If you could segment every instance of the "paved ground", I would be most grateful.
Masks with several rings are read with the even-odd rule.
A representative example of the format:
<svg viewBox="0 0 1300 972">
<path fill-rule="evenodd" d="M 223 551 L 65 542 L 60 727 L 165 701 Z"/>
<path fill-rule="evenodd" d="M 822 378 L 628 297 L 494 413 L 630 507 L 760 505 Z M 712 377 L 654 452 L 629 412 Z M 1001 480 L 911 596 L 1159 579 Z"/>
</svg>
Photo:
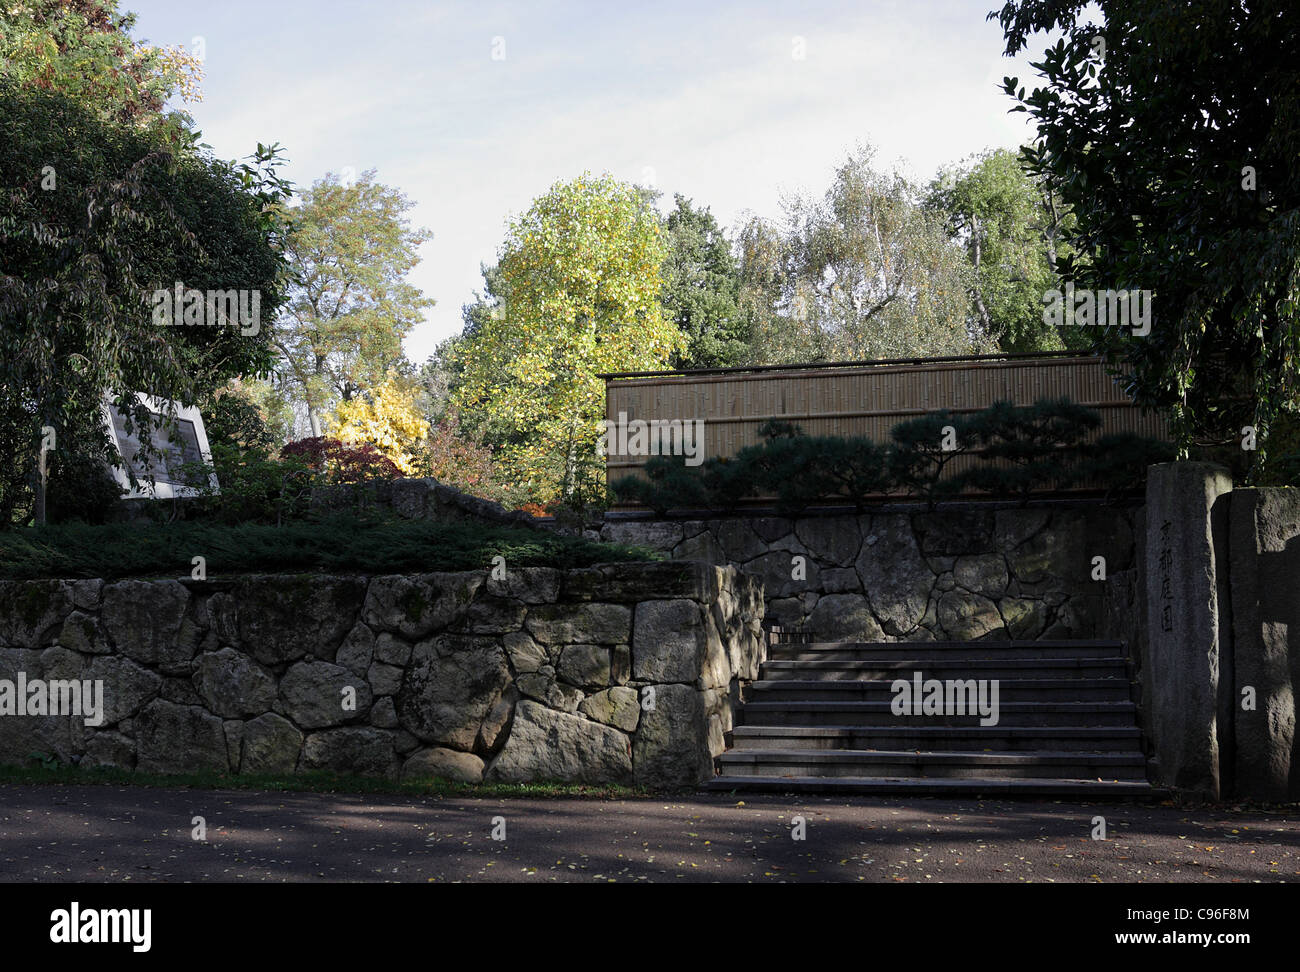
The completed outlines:
<svg viewBox="0 0 1300 972">
<path fill-rule="evenodd" d="M 701 795 L 687 799 L 626 801 L 486 799 L 74 786 L 0 786 L 0 881 L 383 881 L 626 882 L 993 881 L 997 882 L 1300 881 L 1300 815 L 1159 806 L 961 800 Z M 206 818 L 206 842 L 193 840 L 194 816 Z M 1105 817 L 1108 840 L 1091 839 L 1096 816 Z M 795 816 L 805 820 L 806 840 L 792 839 Z M 504 818 L 505 841 L 491 839 L 497 817 Z"/>
</svg>

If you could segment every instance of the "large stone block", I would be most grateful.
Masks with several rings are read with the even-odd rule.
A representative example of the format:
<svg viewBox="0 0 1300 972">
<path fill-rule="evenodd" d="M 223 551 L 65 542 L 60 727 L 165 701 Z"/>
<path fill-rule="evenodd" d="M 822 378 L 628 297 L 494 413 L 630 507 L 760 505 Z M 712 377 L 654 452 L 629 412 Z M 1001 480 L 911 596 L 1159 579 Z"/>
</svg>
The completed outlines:
<svg viewBox="0 0 1300 972">
<path fill-rule="evenodd" d="M 904 514 L 872 516 L 869 532 L 865 535 L 856 566 L 873 613 L 888 634 L 899 636 L 911 632 L 924 618 L 935 581 L 935 575 L 922 556 L 911 526 L 911 518 Z"/>
<path fill-rule="evenodd" d="M 701 674 L 707 647 L 701 606 L 693 601 L 680 599 L 664 601 L 647 601 L 637 605 L 632 640 L 632 673 L 635 680 L 662 682 L 694 682 Z"/>
<path fill-rule="evenodd" d="M 655 788 L 693 786 L 713 776 L 713 761 L 709 739 L 709 720 L 704 693 L 690 685 L 661 684 L 642 688 L 642 695 L 653 688 L 653 708 L 643 706 L 637 731 L 634 736 L 632 761 L 634 780 L 637 785 Z"/>
<path fill-rule="evenodd" d="M 548 780 L 562 782 L 591 783 L 627 783 L 632 781 L 632 761 L 628 736 L 618 730 L 577 716 L 555 711 L 535 702 L 522 699 L 518 704 L 510 734 L 503 748 L 487 770 L 486 778 L 493 781 L 516 782 Z"/>
<path fill-rule="evenodd" d="M 630 607 L 619 604 L 589 603 L 541 605 L 530 609 L 525 624 L 528 631 L 536 640 L 548 644 L 567 644 L 576 643 L 609 644 L 626 643 L 629 638 L 632 614 Z"/>
<path fill-rule="evenodd" d="M 953 578 L 956 585 L 968 591 L 994 598 L 1000 597 L 1006 592 L 1009 579 L 1006 561 L 1002 555 L 996 554 L 958 557 L 953 568 Z"/>
<path fill-rule="evenodd" d="M 558 598 L 561 581 L 561 572 L 552 568 L 531 567 L 527 568 L 511 568 L 508 564 L 504 578 L 498 579 L 490 573 L 486 583 L 486 592 L 494 596 L 518 600 L 528 604 L 537 604 L 553 602 Z"/>
<path fill-rule="evenodd" d="M 185 706 L 157 699 L 140 712 L 133 722 L 138 751 L 137 766 L 140 771 L 169 774 L 211 770 L 221 772 L 229 772 L 229 756 L 223 722 L 220 718 L 197 706 Z"/>
<path fill-rule="evenodd" d="M 372 691 L 370 685 L 347 669 L 329 662 L 299 662 L 288 668 L 280 683 L 280 693 L 284 700 L 286 714 L 302 729 L 315 729 L 339 725 L 359 719 L 368 712 L 372 703 Z M 344 708 L 344 702 L 354 703 L 356 708 Z"/>
<path fill-rule="evenodd" d="M 588 697 L 579 705 L 579 711 L 590 719 L 629 732 L 635 731 L 638 723 L 640 709 L 637 690 L 631 688 L 618 686 L 602 691 Z"/>
<path fill-rule="evenodd" d="M 1005 632 L 1004 622 L 996 603 L 982 595 L 959 591 L 950 591 L 940 597 L 937 607 L 937 619 L 948 639 L 960 641 L 976 640 L 998 632 Z"/>
<path fill-rule="evenodd" d="M 1296 737 L 1296 703 L 1300 688 L 1300 488 L 1236 489 L 1231 495 L 1230 524 L 1230 571 L 1233 641 L 1231 673 L 1234 708 L 1234 795 L 1258 800 L 1293 801 L 1300 798 L 1300 757 Z M 1254 708 L 1246 708 L 1242 701 L 1253 693 Z"/>
<path fill-rule="evenodd" d="M 719 521 L 714 535 L 722 550 L 727 561 L 736 564 L 747 562 L 767 552 L 769 541 L 764 541 L 746 519 L 737 517 Z"/>
<path fill-rule="evenodd" d="M 885 640 L 883 631 L 872 614 L 865 595 L 856 593 L 830 594 L 820 598 L 806 622 L 806 627 L 818 640 L 831 641 L 858 641 L 871 642 Z"/>
<path fill-rule="evenodd" d="M 260 715 L 269 711 L 276 697 L 277 688 L 274 675 L 246 654 L 231 648 L 227 648 L 199 656 L 195 678 L 197 691 L 210 711 L 227 718 L 239 718 Z"/>
<path fill-rule="evenodd" d="M 152 700 L 159 694 L 163 679 L 156 673 L 137 664 L 129 659 L 116 655 L 96 656 L 87 669 L 84 677 L 93 681 L 103 681 L 104 714 L 100 728 L 107 728 L 135 715 L 141 707 Z"/>
<path fill-rule="evenodd" d="M 22 648 L 42 648 L 50 644 L 74 608 L 72 584 L 66 581 L 52 580 L 0 581 L 0 643 Z"/>
<path fill-rule="evenodd" d="M 444 634 L 416 644 L 396 701 L 397 712 L 402 726 L 423 741 L 467 751 L 473 748 L 483 723 L 499 700 L 510 678 L 506 657 L 498 639 L 492 637 Z"/>
<path fill-rule="evenodd" d="M 365 727 L 344 727 L 315 732 L 308 735 L 303 745 L 302 768 L 310 770 L 323 770 L 367 776 L 396 777 L 397 765 L 392 736 L 387 731 Z"/>
<path fill-rule="evenodd" d="M 308 655 L 332 662 L 342 639 L 354 628 L 365 592 L 364 578 L 309 575 L 257 575 L 241 579 L 229 595 L 213 595 L 224 621 L 213 621 L 223 629 L 234 624 L 236 644 L 263 664 L 272 665 L 298 660 Z"/>
<path fill-rule="evenodd" d="M 479 783 L 483 780 L 484 766 L 483 760 L 474 755 L 443 748 L 434 747 L 420 750 L 410 755 L 403 764 L 400 777 L 404 781 L 439 779 L 468 783 Z"/>
<path fill-rule="evenodd" d="M 786 597 L 821 590 L 821 569 L 815 560 L 807 555 L 793 554 L 787 551 L 774 550 L 745 563 L 742 568 L 746 573 L 759 579 L 769 597 Z M 801 566 L 794 560 L 794 556 L 802 556 L 804 560 Z"/>
<path fill-rule="evenodd" d="M 697 561 L 660 561 L 605 564 L 589 568 L 569 570 L 563 576 L 561 587 L 563 601 L 599 601 L 609 603 L 634 603 L 648 599 L 691 598 L 701 600 L 705 599 L 713 567 Z"/>
<path fill-rule="evenodd" d="M 304 738 L 302 733 L 288 720 L 274 713 L 268 713 L 244 723 L 241 739 L 241 756 L 237 771 L 248 774 L 287 774 L 295 771 Z"/>
<path fill-rule="evenodd" d="M 934 511 L 916 514 L 912 519 L 921 552 L 925 556 L 970 556 L 992 552 L 994 545 L 994 514 L 988 511 L 964 509 L 948 511 Z"/>
<path fill-rule="evenodd" d="M 601 530 L 601 538 L 604 542 L 626 545 L 639 546 L 666 553 L 670 551 L 684 539 L 684 532 L 681 523 L 661 520 L 619 520 L 606 523 Z"/>
<path fill-rule="evenodd" d="M 192 640 L 187 646 L 182 636 L 182 627 L 190 600 L 190 592 L 179 581 L 155 581 L 125 580 L 106 585 L 103 592 L 102 622 L 111 642 L 121 654 L 143 664 L 157 666 L 165 664 L 169 667 L 181 665 L 193 656 L 195 644 Z"/>
<path fill-rule="evenodd" d="M 1220 501 L 1233 489 L 1227 469 L 1200 462 L 1175 462 L 1152 466 L 1148 474 L 1146 524 L 1147 659 L 1144 668 L 1144 693 L 1150 691 L 1151 734 L 1160 782 L 1216 798 L 1220 795 L 1220 665 L 1227 652 L 1225 622 L 1220 604 L 1226 605 L 1225 503 Z"/>
<path fill-rule="evenodd" d="M 410 641 L 418 640 L 458 622 L 468 610 L 476 594 L 486 579 L 486 571 L 381 576 L 372 579 L 365 596 L 362 620 L 376 632 L 387 631 Z"/>
</svg>

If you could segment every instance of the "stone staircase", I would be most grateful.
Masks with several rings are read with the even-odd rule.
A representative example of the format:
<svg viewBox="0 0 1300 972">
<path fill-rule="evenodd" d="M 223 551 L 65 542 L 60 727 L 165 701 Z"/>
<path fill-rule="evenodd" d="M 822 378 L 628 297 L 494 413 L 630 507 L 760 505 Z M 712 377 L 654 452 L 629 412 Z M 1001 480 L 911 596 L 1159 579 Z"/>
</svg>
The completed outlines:
<svg viewBox="0 0 1300 972">
<path fill-rule="evenodd" d="M 1098 640 L 1032 641 L 840 643 L 773 643 L 757 680 L 748 687 L 728 749 L 716 759 L 719 775 L 705 785 L 709 790 L 1003 796 L 1065 796 L 1106 799 L 1153 796 L 1123 643 Z M 897 678 L 912 682 L 919 671 L 923 680 L 998 680 L 999 716 L 996 725 L 982 725 L 980 714 L 893 714 L 891 685 Z"/>
</svg>

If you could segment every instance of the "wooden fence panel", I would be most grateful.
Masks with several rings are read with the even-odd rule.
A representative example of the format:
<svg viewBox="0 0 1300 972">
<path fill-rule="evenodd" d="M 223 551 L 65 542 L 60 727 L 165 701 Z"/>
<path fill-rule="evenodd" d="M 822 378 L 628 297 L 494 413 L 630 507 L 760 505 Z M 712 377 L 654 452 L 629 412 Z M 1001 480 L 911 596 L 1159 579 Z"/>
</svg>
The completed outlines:
<svg viewBox="0 0 1300 972">
<path fill-rule="evenodd" d="M 900 421 L 936 410 L 976 411 L 1002 399 L 1025 405 L 1043 397 L 1066 397 L 1099 411 L 1103 423 L 1098 434 L 1128 432 L 1168 440 L 1168 428 L 1163 416 L 1144 412 L 1130 402 L 1099 358 L 1087 354 L 1039 354 L 792 366 L 671 373 L 644 373 L 606 376 L 607 421 L 703 420 L 703 457 L 727 457 L 760 440 L 757 429 L 769 418 L 795 422 L 809 435 L 865 436 L 882 443 L 889 441 L 889 430 Z M 639 475 L 647 457 L 611 454 L 606 459 L 607 483 L 629 474 Z"/>
</svg>

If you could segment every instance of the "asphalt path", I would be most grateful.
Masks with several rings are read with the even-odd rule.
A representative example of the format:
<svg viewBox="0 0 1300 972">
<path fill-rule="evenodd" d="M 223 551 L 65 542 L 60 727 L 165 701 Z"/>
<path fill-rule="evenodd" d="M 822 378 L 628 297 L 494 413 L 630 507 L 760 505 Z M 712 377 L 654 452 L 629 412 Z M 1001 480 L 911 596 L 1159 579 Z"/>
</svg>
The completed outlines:
<svg viewBox="0 0 1300 972">
<path fill-rule="evenodd" d="M 0 785 L 0 882 L 25 882 L 796 882 L 1300 882 L 1300 815 L 1218 807 L 922 798 L 860 798 L 760 795 L 702 795 L 622 800 L 441 797 L 175 789 L 89 785 L 15 785 Z"/>
</svg>

